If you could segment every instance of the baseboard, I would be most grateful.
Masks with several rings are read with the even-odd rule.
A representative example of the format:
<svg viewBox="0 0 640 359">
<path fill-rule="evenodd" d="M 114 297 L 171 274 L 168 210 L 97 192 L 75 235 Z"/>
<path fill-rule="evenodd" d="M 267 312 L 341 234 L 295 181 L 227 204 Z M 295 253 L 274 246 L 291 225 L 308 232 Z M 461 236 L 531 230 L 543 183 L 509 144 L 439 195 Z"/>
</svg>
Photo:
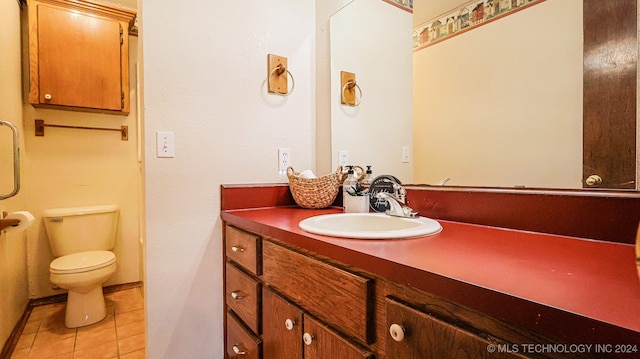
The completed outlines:
<svg viewBox="0 0 640 359">
<path fill-rule="evenodd" d="M 16 324 L 12 332 L 5 343 L 0 355 L 0 359 L 9 359 L 15 348 L 32 311 L 34 307 L 50 304 L 66 302 L 67 298 L 67 293 L 56 295 L 34 299 L 30 299 L 21 317 Z M 133 282 L 129 283 L 119 284 L 103 287 L 103 293 L 110 293 L 143 286 L 143 282 Z"/>
</svg>

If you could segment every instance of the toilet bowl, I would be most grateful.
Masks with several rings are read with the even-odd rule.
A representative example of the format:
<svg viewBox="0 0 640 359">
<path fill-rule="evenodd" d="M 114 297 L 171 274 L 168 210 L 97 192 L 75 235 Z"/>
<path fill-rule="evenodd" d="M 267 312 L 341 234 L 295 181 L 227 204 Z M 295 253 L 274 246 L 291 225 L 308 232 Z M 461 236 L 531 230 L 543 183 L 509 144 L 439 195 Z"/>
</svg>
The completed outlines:
<svg viewBox="0 0 640 359">
<path fill-rule="evenodd" d="M 65 326 L 71 328 L 81 327 L 99 322 L 106 317 L 106 310 L 102 287 L 103 283 L 116 272 L 116 255 L 111 251 L 115 245 L 119 208 L 115 205 L 102 205 L 100 206 L 48 209 L 43 212 L 44 222 L 52 254 L 55 258 L 50 264 L 50 281 L 56 286 L 67 290 L 68 294 L 65 318 Z"/>
<path fill-rule="evenodd" d="M 65 326 L 72 328 L 93 324 L 105 318 L 106 314 L 102 285 L 116 270 L 116 258 L 112 251 L 86 251 L 63 256 L 56 259 L 50 264 L 50 281 L 59 287 L 68 290 L 67 306 L 65 316 Z"/>
</svg>

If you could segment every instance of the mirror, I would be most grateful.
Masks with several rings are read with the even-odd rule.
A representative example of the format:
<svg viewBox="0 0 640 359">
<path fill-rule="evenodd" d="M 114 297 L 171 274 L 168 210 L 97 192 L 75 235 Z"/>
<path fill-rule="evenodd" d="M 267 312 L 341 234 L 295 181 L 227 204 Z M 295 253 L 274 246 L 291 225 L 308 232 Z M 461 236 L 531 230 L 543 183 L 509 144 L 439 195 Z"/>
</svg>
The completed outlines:
<svg viewBox="0 0 640 359">
<path fill-rule="evenodd" d="M 590 146 L 585 141 L 591 102 L 587 85 L 590 60 L 583 54 L 589 54 L 588 42 L 583 40 L 583 0 L 516 1 L 526 6 L 493 19 L 481 25 L 416 50 L 391 47 L 388 43 L 400 44 L 409 32 L 439 20 L 442 24 L 451 16 L 480 1 L 448 0 L 413 1 L 413 15 L 395 6 L 388 6 L 394 0 L 355 0 L 331 17 L 331 103 L 332 165 L 337 167 L 341 151 L 348 151 L 350 163 L 362 165 L 373 164 L 374 174 L 392 173 L 404 183 L 437 184 L 450 177 L 448 185 L 461 186 L 548 188 L 580 189 L 584 187 L 589 171 L 598 172 L 586 163 Z M 354 108 L 340 104 L 340 71 L 353 71 L 362 90 L 362 104 Z M 632 136 L 631 183 L 609 186 L 618 189 L 635 189 L 636 86 L 633 82 L 633 114 L 623 114 L 633 125 L 626 133 Z M 620 161 L 620 153 L 604 159 L 608 164 Z M 631 48 L 637 53 L 637 41 L 633 35 Z M 409 147 L 407 164 L 402 149 Z M 633 76 L 635 80 L 636 61 L 633 57 Z M 412 98 L 409 105 L 403 99 Z M 606 134 L 595 137 L 611 138 Z"/>
</svg>

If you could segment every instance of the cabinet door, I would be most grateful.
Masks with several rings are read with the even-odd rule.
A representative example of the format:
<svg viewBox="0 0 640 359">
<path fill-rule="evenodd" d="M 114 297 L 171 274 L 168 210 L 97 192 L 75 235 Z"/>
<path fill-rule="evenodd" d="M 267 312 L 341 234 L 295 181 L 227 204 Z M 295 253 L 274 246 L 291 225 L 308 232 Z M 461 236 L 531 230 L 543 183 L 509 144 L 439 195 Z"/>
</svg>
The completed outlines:
<svg viewBox="0 0 640 359">
<path fill-rule="evenodd" d="M 121 111 L 123 107 L 123 94 L 121 50 L 122 28 L 121 23 L 115 20 L 84 13 L 69 8 L 55 7 L 37 2 L 37 54 L 39 86 L 38 103 L 42 104 L 80 107 Z"/>
<path fill-rule="evenodd" d="M 263 349 L 264 359 L 298 359 L 302 358 L 302 335 L 303 337 L 302 326 L 303 314 L 301 310 L 290 303 L 269 289 L 263 290 Z"/>
<path fill-rule="evenodd" d="M 351 359 L 374 358 L 372 353 L 353 344 L 312 317 L 305 314 L 304 319 L 304 332 L 303 337 L 304 345 L 304 359 L 333 359 L 337 358 L 344 359 Z M 392 356 L 389 358 L 397 358 Z"/>
<path fill-rule="evenodd" d="M 521 356 L 511 353 L 501 353 L 498 346 L 482 338 L 443 321 L 387 298 L 386 303 L 386 327 L 388 331 L 386 339 L 386 357 L 391 358 L 416 359 L 463 358 L 483 359 L 508 358 L 522 358 Z M 499 347 L 508 350 L 507 345 Z"/>
</svg>

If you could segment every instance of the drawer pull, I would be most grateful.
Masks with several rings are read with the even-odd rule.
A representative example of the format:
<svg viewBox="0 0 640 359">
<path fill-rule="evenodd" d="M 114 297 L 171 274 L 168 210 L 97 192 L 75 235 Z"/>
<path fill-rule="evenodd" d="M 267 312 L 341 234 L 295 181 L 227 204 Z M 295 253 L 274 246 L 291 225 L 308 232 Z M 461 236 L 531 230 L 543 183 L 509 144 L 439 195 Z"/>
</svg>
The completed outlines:
<svg viewBox="0 0 640 359">
<path fill-rule="evenodd" d="M 399 342 L 403 341 L 405 333 L 405 328 L 400 325 L 396 324 L 392 324 L 390 327 L 389 332 L 393 340 L 397 342 Z"/>
<path fill-rule="evenodd" d="M 244 298 L 244 296 L 240 294 L 239 295 L 239 291 L 232 291 L 230 294 L 230 296 L 234 299 L 239 300 Z"/>
<path fill-rule="evenodd" d="M 308 346 L 312 344 L 314 337 L 314 336 L 308 333 L 304 333 L 303 338 L 303 342 Z"/>
<path fill-rule="evenodd" d="M 286 319 L 285 324 L 286 329 L 290 331 L 293 330 L 294 327 L 296 323 L 294 320 L 290 319 Z"/>
<path fill-rule="evenodd" d="M 245 250 L 246 249 L 240 246 L 232 246 L 232 251 L 237 253 L 238 252 L 244 252 Z"/>
<path fill-rule="evenodd" d="M 232 346 L 234 353 L 238 355 L 246 355 L 246 352 L 241 350 L 240 348 L 240 344 L 236 344 Z"/>
</svg>

